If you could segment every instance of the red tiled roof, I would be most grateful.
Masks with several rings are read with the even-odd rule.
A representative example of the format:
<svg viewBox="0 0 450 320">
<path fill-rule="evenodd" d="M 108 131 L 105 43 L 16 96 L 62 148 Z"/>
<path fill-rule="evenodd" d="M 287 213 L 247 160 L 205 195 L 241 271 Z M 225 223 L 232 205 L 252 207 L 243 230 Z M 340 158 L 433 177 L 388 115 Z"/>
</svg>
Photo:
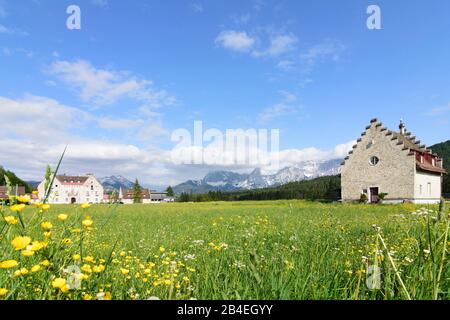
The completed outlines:
<svg viewBox="0 0 450 320">
<path fill-rule="evenodd" d="M 428 171 L 437 173 L 446 174 L 447 174 L 447 171 L 445 169 L 438 167 L 430 165 L 432 164 L 425 163 L 421 163 L 418 161 L 416 161 L 417 169 L 424 171 Z"/>
</svg>

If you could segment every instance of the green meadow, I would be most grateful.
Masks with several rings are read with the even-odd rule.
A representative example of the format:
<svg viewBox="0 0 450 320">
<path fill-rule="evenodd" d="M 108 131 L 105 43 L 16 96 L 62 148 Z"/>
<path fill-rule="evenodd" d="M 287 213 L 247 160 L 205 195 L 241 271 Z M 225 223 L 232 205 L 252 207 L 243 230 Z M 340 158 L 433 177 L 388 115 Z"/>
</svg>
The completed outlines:
<svg viewBox="0 0 450 320">
<path fill-rule="evenodd" d="M 440 214 L 437 206 L 391 205 L 375 205 L 329 204 L 301 201 L 180 203 L 148 205 L 98 205 L 83 209 L 79 206 L 62 206 L 14 208 L 2 207 L 0 227 L 0 299 L 343 299 L 350 300 L 381 299 L 449 299 L 450 269 L 447 256 L 449 220 L 448 211 Z"/>
</svg>

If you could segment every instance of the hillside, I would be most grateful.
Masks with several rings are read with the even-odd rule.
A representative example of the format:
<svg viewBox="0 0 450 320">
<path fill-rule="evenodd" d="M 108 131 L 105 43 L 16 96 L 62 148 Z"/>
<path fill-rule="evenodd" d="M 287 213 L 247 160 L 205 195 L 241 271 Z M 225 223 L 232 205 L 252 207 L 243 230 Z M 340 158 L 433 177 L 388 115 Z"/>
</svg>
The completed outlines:
<svg viewBox="0 0 450 320">
<path fill-rule="evenodd" d="M 29 193 L 32 191 L 30 187 L 27 183 L 16 176 L 15 173 L 12 172 L 7 170 L 0 166 L 0 185 L 5 185 L 6 183 L 4 178 L 5 174 L 9 179 L 12 185 L 14 185 L 25 186 L 26 192 Z"/>
<path fill-rule="evenodd" d="M 182 193 L 179 199 L 181 202 L 196 201 L 200 202 L 215 201 L 234 201 L 257 200 L 299 199 L 337 201 L 341 198 L 340 189 L 341 176 L 335 175 L 316 178 L 316 179 L 293 182 L 283 185 L 275 187 L 249 190 L 245 190 L 229 192 L 213 191 L 202 194 L 194 194 Z"/>
<path fill-rule="evenodd" d="M 449 173 L 450 171 L 450 140 L 448 140 L 448 141 L 440 143 L 434 145 L 429 147 L 433 152 L 437 154 L 444 159 L 444 167 Z M 450 194 L 450 176 L 446 175 L 445 177 L 444 175 L 443 189 L 443 193 L 446 194 Z"/>
</svg>

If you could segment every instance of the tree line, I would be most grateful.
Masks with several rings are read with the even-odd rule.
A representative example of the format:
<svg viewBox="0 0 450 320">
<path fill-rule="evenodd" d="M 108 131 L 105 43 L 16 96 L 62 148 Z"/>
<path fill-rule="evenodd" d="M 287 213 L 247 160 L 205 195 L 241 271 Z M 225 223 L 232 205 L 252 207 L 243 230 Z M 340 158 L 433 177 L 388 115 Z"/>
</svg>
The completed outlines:
<svg viewBox="0 0 450 320">
<path fill-rule="evenodd" d="M 336 201 L 341 198 L 341 180 L 340 176 L 328 176 L 315 179 L 289 183 L 284 185 L 268 188 L 227 192 L 217 191 L 210 191 L 206 193 L 196 194 L 185 192 L 180 194 L 178 198 L 178 202 L 199 202 L 224 201 L 266 200 L 295 199 L 315 200 Z"/>
</svg>

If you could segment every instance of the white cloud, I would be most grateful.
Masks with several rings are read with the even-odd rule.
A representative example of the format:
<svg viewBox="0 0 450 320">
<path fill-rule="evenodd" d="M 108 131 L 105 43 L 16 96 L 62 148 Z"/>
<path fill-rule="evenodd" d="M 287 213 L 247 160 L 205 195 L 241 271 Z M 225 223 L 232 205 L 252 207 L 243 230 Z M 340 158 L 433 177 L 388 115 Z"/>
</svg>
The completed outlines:
<svg viewBox="0 0 450 320">
<path fill-rule="evenodd" d="M 196 13 L 200 13 L 204 11 L 204 9 L 201 3 L 195 2 L 197 3 L 191 3 L 190 7 L 191 7 L 192 10 Z"/>
<path fill-rule="evenodd" d="M 304 52 L 300 54 L 300 61 L 305 71 L 311 71 L 318 63 L 330 60 L 335 62 L 339 60 L 341 55 L 346 48 L 339 40 L 331 39 L 326 39 L 321 43 L 313 46 L 308 49 Z"/>
<path fill-rule="evenodd" d="M 126 129 L 135 128 L 139 126 L 141 126 L 146 122 L 142 119 L 116 119 L 109 117 L 103 117 L 98 120 L 98 123 L 100 128 L 109 129 Z"/>
<path fill-rule="evenodd" d="M 298 114 L 301 109 L 300 105 L 296 104 L 297 96 L 289 92 L 285 91 L 280 91 L 279 93 L 282 97 L 282 101 L 272 106 L 265 108 L 257 117 L 258 121 L 262 123 L 267 123 L 277 118 Z"/>
<path fill-rule="evenodd" d="M 60 140 L 67 136 L 65 134 L 68 129 L 81 126 L 90 120 L 90 115 L 78 109 L 69 106 L 63 105 L 54 100 L 43 97 L 27 95 L 20 99 L 16 100 L 0 97 L 0 118 L 3 119 L 2 124 L 2 128 L 3 136 L 13 136 L 23 138 L 31 138 L 50 141 Z"/>
<path fill-rule="evenodd" d="M 56 61 L 48 68 L 48 72 L 80 92 L 80 97 L 83 101 L 93 103 L 99 106 L 110 105 L 115 103 L 119 100 L 125 98 L 134 99 L 150 107 L 155 108 L 171 105 L 175 103 L 175 98 L 164 90 L 158 90 L 154 89 L 150 81 L 133 76 L 128 72 L 100 69 L 94 67 L 88 61 L 82 60 L 72 62 L 66 61 Z"/>
<path fill-rule="evenodd" d="M 0 25 L 0 34 L 8 34 L 13 35 L 26 36 L 30 35 L 28 33 L 22 30 L 18 29 L 12 29 L 1 24 Z"/>
<path fill-rule="evenodd" d="M 3 25 L 0 25 L 0 33 L 11 33 L 12 31 L 8 28 Z"/>
<path fill-rule="evenodd" d="M 273 57 L 277 57 L 281 55 L 291 51 L 295 49 L 295 46 L 298 41 L 297 37 L 292 34 L 278 34 L 274 35 L 271 35 L 269 41 L 269 47 L 262 51 L 254 51 L 252 54 L 256 57 L 269 56 Z"/>
<path fill-rule="evenodd" d="M 215 41 L 216 44 L 221 46 L 226 49 L 239 52 L 248 52 L 252 50 L 255 44 L 256 40 L 250 36 L 244 31 L 225 30 L 221 32 L 218 36 Z"/>
</svg>

